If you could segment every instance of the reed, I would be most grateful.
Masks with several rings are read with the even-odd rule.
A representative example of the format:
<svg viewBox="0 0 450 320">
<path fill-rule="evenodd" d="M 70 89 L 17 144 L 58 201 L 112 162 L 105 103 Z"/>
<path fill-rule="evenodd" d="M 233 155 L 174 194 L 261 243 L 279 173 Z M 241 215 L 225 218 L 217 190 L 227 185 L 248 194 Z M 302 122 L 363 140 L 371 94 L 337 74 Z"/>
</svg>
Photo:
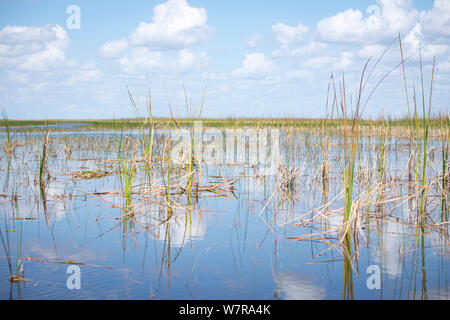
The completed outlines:
<svg viewBox="0 0 450 320">
<path fill-rule="evenodd" d="M 13 150 L 13 147 L 11 135 L 11 132 L 7 115 L 5 111 L 3 109 L 2 112 L 3 120 L 7 137 L 7 143 L 5 149 L 7 150 L 5 150 L 8 155 L 12 155 L 11 154 Z"/>
<path fill-rule="evenodd" d="M 167 144 L 168 148 L 167 155 L 168 153 L 168 162 L 167 167 L 168 165 L 167 174 L 167 186 L 168 184 L 167 191 L 167 201 L 170 206 L 171 188 L 171 169 L 172 171 L 171 164 L 171 141 L 169 137 Z"/>
<path fill-rule="evenodd" d="M 138 124 L 140 141 L 146 173 L 148 186 L 151 187 L 152 181 L 153 149 L 153 138 L 155 126 L 152 115 L 152 103 L 150 89 L 146 98 L 146 116 L 142 117 L 141 113 L 140 113 L 137 101 L 133 97 L 129 88 L 127 86 L 127 90 L 130 101 L 131 104 L 136 116 L 136 120 Z"/>
<path fill-rule="evenodd" d="M 136 149 L 132 155 L 129 150 L 131 146 L 130 145 L 131 143 L 128 137 L 123 138 L 122 134 L 116 143 L 117 153 L 117 160 L 119 164 L 120 179 L 124 202 L 124 208 L 127 212 L 131 212 L 132 206 L 131 196 L 136 167 L 135 169 L 136 159 Z"/>
<path fill-rule="evenodd" d="M 420 83 L 422 114 L 421 119 L 419 119 L 418 112 L 418 108 L 419 104 L 415 86 L 413 88 L 413 94 L 414 114 L 408 117 L 412 120 L 409 121 L 411 134 L 414 131 L 416 150 L 416 156 L 415 175 L 416 187 L 418 198 L 418 215 L 417 219 L 423 227 L 425 222 L 426 200 L 428 187 L 427 182 L 428 150 L 429 137 L 431 118 L 432 97 L 435 75 L 435 57 L 433 57 L 430 85 L 428 99 L 428 103 L 426 103 L 424 79 L 422 56 L 421 48 L 419 45 L 419 61 Z M 408 111 L 410 114 L 408 91 L 405 69 L 404 58 L 401 39 L 399 34 L 400 53 L 403 70 L 403 76 L 406 100 L 408 107 Z M 444 146 L 443 148 L 443 160 L 445 157 Z M 420 132 L 422 132 L 422 136 L 420 136 Z"/>
<path fill-rule="evenodd" d="M 47 164 L 47 150 L 48 148 L 50 131 L 48 131 L 44 142 L 41 156 L 40 160 L 39 175 L 39 183 L 41 194 L 42 195 L 46 194 L 45 193 L 45 189 L 49 180 L 50 180 L 50 176 Z"/>
<path fill-rule="evenodd" d="M 424 224 L 425 214 L 425 203 L 427 184 L 427 172 L 428 150 L 429 126 L 428 124 L 431 116 L 431 107 L 433 87 L 435 71 L 435 57 L 433 60 L 431 79 L 429 98 L 428 106 L 425 102 L 424 85 L 423 75 L 422 60 L 422 55 L 420 51 L 420 69 L 421 81 L 422 101 L 423 117 L 422 121 L 423 129 L 423 149 L 422 168 L 421 183 L 420 198 L 421 222 L 422 226 Z"/>
<path fill-rule="evenodd" d="M 446 115 L 445 117 L 441 117 L 442 121 L 442 127 L 443 129 L 441 135 L 441 146 L 442 168 L 442 185 L 444 190 L 446 190 L 449 179 L 448 178 L 448 162 L 449 150 L 450 128 L 450 116 L 448 113 L 448 108 L 446 111 Z"/>
<path fill-rule="evenodd" d="M 188 179 L 187 177 L 188 203 L 190 203 L 190 199 L 192 191 L 192 187 L 194 183 L 194 169 L 196 153 L 197 152 L 195 142 L 196 138 L 195 133 L 195 128 L 190 128 L 190 134 L 191 138 L 190 140 L 189 161 L 187 169 Z M 185 88 L 183 88 L 184 90 L 185 101 L 187 114 L 190 119 L 195 119 L 195 121 L 200 121 L 201 119 L 206 91 L 204 93 L 201 102 L 200 106 L 198 109 L 192 106 L 192 98 L 188 100 Z M 200 145 L 197 147 L 201 148 L 201 141 L 199 141 Z M 200 168 L 200 163 L 198 163 L 198 164 Z M 201 152 L 201 150 L 198 151 Z"/>
<path fill-rule="evenodd" d="M 378 150 L 378 175 L 379 185 L 382 186 L 385 184 L 386 176 L 386 166 L 387 148 L 386 143 L 387 135 L 386 131 L 387 123 L 383 122 L 380 126 L 379 139 L 380 140 Z M 381 187 L 378 196 L 377 202 L 382 202 L 383 192 L 383 187 Z M 384 119 L 384 114 L 383 112 L 382 119 Z"/>
<path fill-rule="evenodd" d="M 206 90 L 204 91 L 200 105 L 198 106 L 193 105 L 192 97 L 188 97 L 185 87 L 183 86 L 186 113 L 190 124 L 189 128 L 190 140 L 188 148 L 189 148 L 187 156 L 186 171 L 186 186 L 187 204 L 190 206 L 193 186 L 195 185 L 196 174 L 196 166 L 201 173 L 200 158 L 202 145 L 201 141 L 202 137 L 202 132 L 196 132 L 196 124 L 200 121 L 202 121 L 202 115 L 206 93 Z M 169 101 L 169 109 L 171 116 L 171 123 L 179 130 L 181 130 L 180 118 L 174 116 L 174 113 L 171 105 Z M 196 139 L 200 140 L 198 147 L 196 144 Z M 197 134 L 201 135 L 198 137 L 195 135 Z"/>
</svg>

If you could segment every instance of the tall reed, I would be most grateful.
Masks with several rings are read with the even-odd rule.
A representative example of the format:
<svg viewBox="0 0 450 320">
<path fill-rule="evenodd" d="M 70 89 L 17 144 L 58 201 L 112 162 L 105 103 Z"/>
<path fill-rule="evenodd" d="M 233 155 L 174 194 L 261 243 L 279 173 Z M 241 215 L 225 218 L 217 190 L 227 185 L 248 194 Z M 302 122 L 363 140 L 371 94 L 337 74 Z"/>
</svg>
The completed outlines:
<svg viewBox="0 0 450 320">
<path fill-rule="evenodd" d="M 7 136 L 7 144 L 5 150 L 8 155 L 12 155 L 11 154 L 13 150 L 13 146 L 12 142 L 10 129 L 7 115 L 5 111 L 3 110 L 2 109 L 2 114 L 4 122 L 6 134 Z"/>
<path fill-rule="evenodd" d="M 416 164 L 415 169 L 416 183 L 416 187 L 418 198 L 418 215 L 417 219 L 420 220 L 420 224 L 423 226 L 425 219 L 427 181 L 428 149 L 431 114 L 432 98 L 435 75 L 435 68 L 436 62 L 434 56 L 433 58 L 428 103 L 426 103 L 423 67 L 421 46 L 419 44 L 419 61 L 420 81 L 422 113 L 421 120 L 418 116 L 418 107 L 420 103 L 417 100 L 416 88 L 413 86 L 413 93 L 414 115 L 409 115 L 410 130 L 411 132 L 415 131 L 416 147 Z M 403 74 L 405 93 L 408 108 L 408 112 L 411 113 L 409 105 L 408 89 L 405 68 L 405 61 L 403 53 L 403 49 L 400 34 L 398 37 L 399 41 Z M 420 129 L 422 132 L 422 137 L 420 137 Z"/>
<path fill-rule="evenodd" d="M 192 97 L 188 97 L 185 87 L 183 87 L 186 112 L 187 116 L 191 125 L 189 128 L 190 138 L 187 162 L 186 165 L 186 193 L 188 206 L 191 202 L 192 189 L 195 183 L 195 168 L 196 163 L 201 174 L 200 160 L 198 159 L 202 151 L 202 132 L 197 132 L 196 128 L 197 122 L 201 121 L 206 93 L 206 90 L 204 91 L 200 105 L 198 106 L 193 105 Z M 169 108 L 172 121 L 179 130 L 181 130 L 180 122 L 178 118 L 174 116 L 171 104 L 169 103 Z M 200 145 L 195 145 L 197 141 Z M 197 133 L 201 136 L 196 136 Z"/>
<path fill-rule="evenodd" d="M 127 212 L 131 211 L 132 207 L 131 195 L 132 191 L 134 177 L 135 173 L 136 153 L 130 154 L 130 150 L 129 152 L 131 142 L 130 142 L 128 137 L 122 138 L 122 135 L 116 143 L 117 153 L 117 158 L 119 163 L 121 182 L 121 186 L 123 195 L 124 203 L 124 208 Z"/>
<path fill-rule="evenodd" d="M 47 147 L 48 149 L 50 131 L 48 131 L 43 145 L 42 154 L 40 159 L 39 178 L 39 185 L 40 187 L 41 195 L 45 195 L 45 189 L 50 177 L 50 175 L 48 171 L 47 162 Z"/>
<path fill-rule="evenodd" d="M 140 123 L 139 128 L 140 142 L 142 149 L 144 164 L 146 170 L 147 182 L 149 187 L 151 186 L 152 174 L 153 156 L 152 158 L 153 142 L 153 138 L 155 126 L 152 115 L 152 102 L 151 98 L 150 89 L 146 100 L 146 115 L 144 118 L 140 113 L 137 102 L 133 97 L 131 93 L 129 88 L 127 86 L 128 95 L 132 106 L 136 116 L 136 121 Z"/>
</svg>

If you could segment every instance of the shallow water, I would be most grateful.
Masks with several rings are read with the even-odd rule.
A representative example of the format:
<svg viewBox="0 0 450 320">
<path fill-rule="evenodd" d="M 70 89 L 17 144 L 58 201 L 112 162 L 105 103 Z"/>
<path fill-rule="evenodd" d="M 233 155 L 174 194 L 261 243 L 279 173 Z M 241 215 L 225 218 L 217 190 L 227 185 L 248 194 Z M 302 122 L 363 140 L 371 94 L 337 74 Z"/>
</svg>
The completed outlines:
<svg viewBox="0 0 450 320">
<path fill-rule="evenodd" d="M 38 125 L 26 126 L 12 126 L 8 127 L 9 129 L 14 130 L 34 129 L 38 129 L 42 130 L 47 129 L 65 129 L 63 130 L 73 129 L 81 126 L 86 127 L 90 125 L 91 124 L 85 123 L 59 123 L 57 124 Z M 8 128 L 6 127 L 0 127 L 0 130 L 5 130 Z"/>
<path fill-rule="evenodd" d="M 371 196 L 387 200 L 378 207 L 368 206 L 366 222 L 362 211 L 358 250 L 352 250 L 351 262 L 354 269 L 347 269 L 341 246 L 337 244 L 339 231 L 332 231 L 342 223 L 342 212 L 338 210 L 343 207 L 339 137 L 331 137 L 330 157 L 330 176 L 325 185 L 319 177 L 323 154 L 318 134 L 281 132 L 280 151 L 284 164 L 298 168 L 298 174 L 287 192 L 276 191 L 277 175 L 260 175 L 257 166 L 245 164 L 219 164 L 206 161 L 195 169 L 201 173 L 200 185 L 208 185 L 218 180 L 217 176 L 238 180 L 234 186 L 234 196 L 205 193 L 188 201 L 185 195 L 172 197 L 180 204 L 169 211 L 160 198 L 132 195 L 134 214 L 130 217 L 123 209 L 122 195 L 104 193 L 120 190 L 120 176 L 114 173 L 97 179 L 82 179 L 74 177 L 71 173 L 92 170 L 112 171 L 117 169 L 115 134 L 108 131 L 83 133 L 73 132 L 52 133 L 48 156 L 48 166 L 51 177 L 43 195 L 40 191 L 38 180 L 39 164 L 44 138 L 44 134 L 16 134 L 12 137 L 18 144 L 10 156 L 2 149 L 1 156 L 0 227 L 3 240 L 0 249 L 0 299 L 352 299 L 449 299 L 448 228 L 445 218 L 447 199 L 442 202 L 438 187 L 430 187 L 428 218 L 435 224 L 421 230 L 414 222 L 417 202 L 408 197 L 411 193 L 411 184 L 407 182 L 407 168 L 410 151 L 407 141 L 392 139 L 387 140 L 386 175 L 387 184 L 383 193 Z M 379 138 L 366 138 L 361 141 L 361 158 L 355 189 L 355 196 L 365 191 L 377 178 L 376 170 Z M 430 175 L 439 171 L 439 141 L 430 143 Z M 81 289 L 68 289 L 69 265 L 80 267 Z M 373 267 L 381 269 L 380 288 L 369 288 Z M 153 174 L 154 183 L 163 185 L 161 166 L 155 159 Z M 11 283 L 8 277 L 21 269 L 27 281 Z M 146 182 L 141 164 L 134 180 L 135 187 Z M 164 136 L 161 131 L 154 147 L 160 151 Z M 137 138 L 138 131 L 122 134 Z M 317 234 L 299 241 L 299 235 Z M 328 202 L 327 212 L 319 210 Z M 344 281 L 350 274 L 353 282 Z"/>
</svg>

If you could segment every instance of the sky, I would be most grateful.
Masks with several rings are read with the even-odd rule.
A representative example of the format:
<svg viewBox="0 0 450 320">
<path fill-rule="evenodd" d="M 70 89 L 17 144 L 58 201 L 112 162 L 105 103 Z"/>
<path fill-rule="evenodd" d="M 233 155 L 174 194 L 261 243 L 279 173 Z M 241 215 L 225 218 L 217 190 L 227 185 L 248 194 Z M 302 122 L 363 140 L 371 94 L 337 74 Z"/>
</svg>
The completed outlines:
<svg viewBox="0 0 450 320">
<path fill-rule="evenodd" d="M 363 93 L 363 118 L 376 118 L 383 114 L 387 117 L 403 117 L 407 111 L 398 35 L 402 36 L 408 90 L 411 100 L 414 86 L 419 95 L 421 90 L 419 45 L 421 49 L 426 100 L 430 89 L 433 59 L 436 58 L 436 73 L 432 99 L 432 111 L 437 113 L 449 107 L 450 95 L 450 0 L 298 1 L 247 0 L 243 1 L 221 0 L 74 1 L 0 0 L 0 106 L 10 119 L 78 119 L 127 118 L 135 115 L 128 96 L 128 88 L 144 114 L 146 97 L 151 95 L 153 116 L 170 116 L 169 104 L 176 116 L 186 116 L 185 93 L 193 107 L 198 109 L 204 97 L 203 117 L 299 117 L 318 118 L 326 116 L 326 103 L 330 74 L 334 75 L 336 88 L 344 78 L 349 104 L 353 107 L 364 65 L 370 59 L 366 74 L 370 75 Z"/>
</svg>

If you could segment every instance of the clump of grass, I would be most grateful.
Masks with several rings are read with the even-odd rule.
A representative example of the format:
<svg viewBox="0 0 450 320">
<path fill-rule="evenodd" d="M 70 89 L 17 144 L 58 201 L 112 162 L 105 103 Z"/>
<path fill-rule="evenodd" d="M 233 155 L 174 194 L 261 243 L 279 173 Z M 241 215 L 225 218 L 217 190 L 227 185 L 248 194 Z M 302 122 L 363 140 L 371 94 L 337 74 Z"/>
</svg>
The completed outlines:
<svg viewBox="0 0 450 320">
<path fill-rule="evenodd" d="M 443 190 L 447 190 L 446 189 L 448 185 L 449 178 L 448 177 L 448 165 L 449 147 L 450 129 L 450 117 L 448 113 L 448 110 L 446 110 L 446 117 L 441 117 L 442 121 L 443 132 L 441 140 L 442 140 L 442 180 Z"/>
<path fill-rule="evenodd" d="M 415 170 L 416 182 L 416 186 L 418 197 L 418 206 L 419 210 L 418 219 L 423 227 L 425 219 L 427 180 L 428 150 L 429 135 L 431 118 L 431 111 L 433 88 L 435 76 L 435 56 L 433 59 L 429 92 L 428 103 L 426 103 L 424 83 L 421 47 L 419 45 L 420 90 L 421 92 L 422 118 L 419 120 L 417 108 L 419 104 L 417 100 L 416 89 L 414 85 L 413 90 L 413 94 L 414 114 L 409 116 L 410 120 L 410 131 L 415 131 L 414 135 L 416 140 L 416 152 L 417 156 Z M 406 99 L 409 114 L 411 111 L 409 105 L 409 101 L 405 69 L 405 59 L 404 59 L 401 39 L 399 34 L 399 40 L 404 83 Z M 443 146 L 443 159 L 445 159 L 445 152 Z M 420 137 L 419 129 L 422 131 L 423 135 Z"/>
<path fill-rule="evenodd" d="M 199 145 L 200 146 L 196 146 L 195 141 L 197 138 L 201 139 L 201 137 L 196 137 L 196 123 L 202 119 L 202 115 L 206 90 L 205 90 L 199 107 L 193 106 L 192 97 L 188 98 L 185 87 L 183 87 L 185 102 L 186 111 L 189 121 L 194 125 L 190 127 L 190 141 L 187 161 L 186 168 L 186 181 L 187 201 L 189 206 L 191 201 L 192 189 L 195 183 L 195 177 L 194 172 L 196 164 L 200 164 L 197 160 L 198 157 L 202 151 L 201 148 L 201 140 Z M 172 121 L 176 127 L 180 130 L 181 128 L 179 118 L 174 116 L 172 108 L 169 101 L 169 108 L 171 115 Z M 200 165 L 198 166 L 200 169 Z"/>
<path fill-rule="evenodd" d="M 148 186 L 151 187 L 152 173 L 152 165 L 153 159 L 152 155 L 153 145 L 153 136 L 155 125 L 152 115 L 152 106 L 150 90 L 146 99 L 146 109 L 147 113 L 145 117 L 142 117 L 138 107 L 137 101 L 133 97 L 128 87 L 127 87 L 129 98 L 134 111 L 136 116 L 136 120 L 139 124 L 139 128 L 140 142 L 142 149 L 144 163 L 146 171 Z"/>
<path fill-rule="evenodd" d="M 8 155 L 12 155 L 11 154 L 13 150 L 13 146 L 10 129 L 8 118 L 6 112 L 3 110 L 2 112 L 3 120 L 7 137 L 7 143 L 5 147 L 5 150 Z"/>
<path fill-rule="evenodd" d="M 195 145 L 195 136 L 194 129 L 192 127 L 190 131 L 191 140 L 190 138 L 189 162 L 187 168 L 188 179 L 187 182 L 188 198 L 188 202 L 190 202 L 190 199 L 192 188 L 194 181 L 194 177 L 193 173 L 195 161 L 196 146 Z M 192 104 L 192 98 L 189 99 L 189 103 L 186 93 L 186 90 L 184 88 L 184 93 L 186 106 L 186 110 L 189 118 L 193 119 L 197 121 L 200 121 L 203 109 L 204 97 L 205 99 L 205 94 L 203 95 L 201 103 L 199 108 L 197 112 L 196 111 Z M 201 148 L 201 141 L 200 146 Z"/>
<path fill-rule="evenodd" d="M 344 131 L 342 147 L 343 169 L 344 197 L 344 223 L 349 222 L 352 207 L 354 179 L 355 175 L 355 171 L 356 153 L 359 147 L 359 131 L 360 109 L 361 97 L 362 97 L 365 72 L 369 61 L 367 61 L 362 72 L 358 94 L 354 110 L 350 110 L 347 104 L 347 97 L 345 83 L 345 79 L 344 75 L 339 83 L 339 92 L 336 91 L 336 87 L 334 85 L 335 106 L 343 122 Z"/>
<path fill-rule="evenodd" d="M 169 137 L 167 145 L 168 147 L 167 153 L 168 155 L 168 160 L 167 181 L 168 186 L 167 189 L 167 200 L 168 204 L 170 204 L 171 190 L 171 150 L 171 141 Z"/>
<path fill-rule="evenodd" d="M 129 155 L 130 142 L 128 137 L 123 138 L 121 136 L 117 144 L 117 159 L 119 163 L 121 181 L 121 186 L 124 199 L 124 208 L 127 212 L 132 209 L 132 205 L 131 196 L 135 172 L 136 154 L 134 151 L 133 155 Z"/>
<path fill-rule="evenodd" d="M 43 195 L 45 194 L 45 189 L 50 179 L 50 175 L 47 164 L 47 150 L 48 148 L 50 131 L 48 131 L 43 145 L 42 154 L 40 159 L 39 176 L 39 184 L 42 196 Z"/>
</svg>

